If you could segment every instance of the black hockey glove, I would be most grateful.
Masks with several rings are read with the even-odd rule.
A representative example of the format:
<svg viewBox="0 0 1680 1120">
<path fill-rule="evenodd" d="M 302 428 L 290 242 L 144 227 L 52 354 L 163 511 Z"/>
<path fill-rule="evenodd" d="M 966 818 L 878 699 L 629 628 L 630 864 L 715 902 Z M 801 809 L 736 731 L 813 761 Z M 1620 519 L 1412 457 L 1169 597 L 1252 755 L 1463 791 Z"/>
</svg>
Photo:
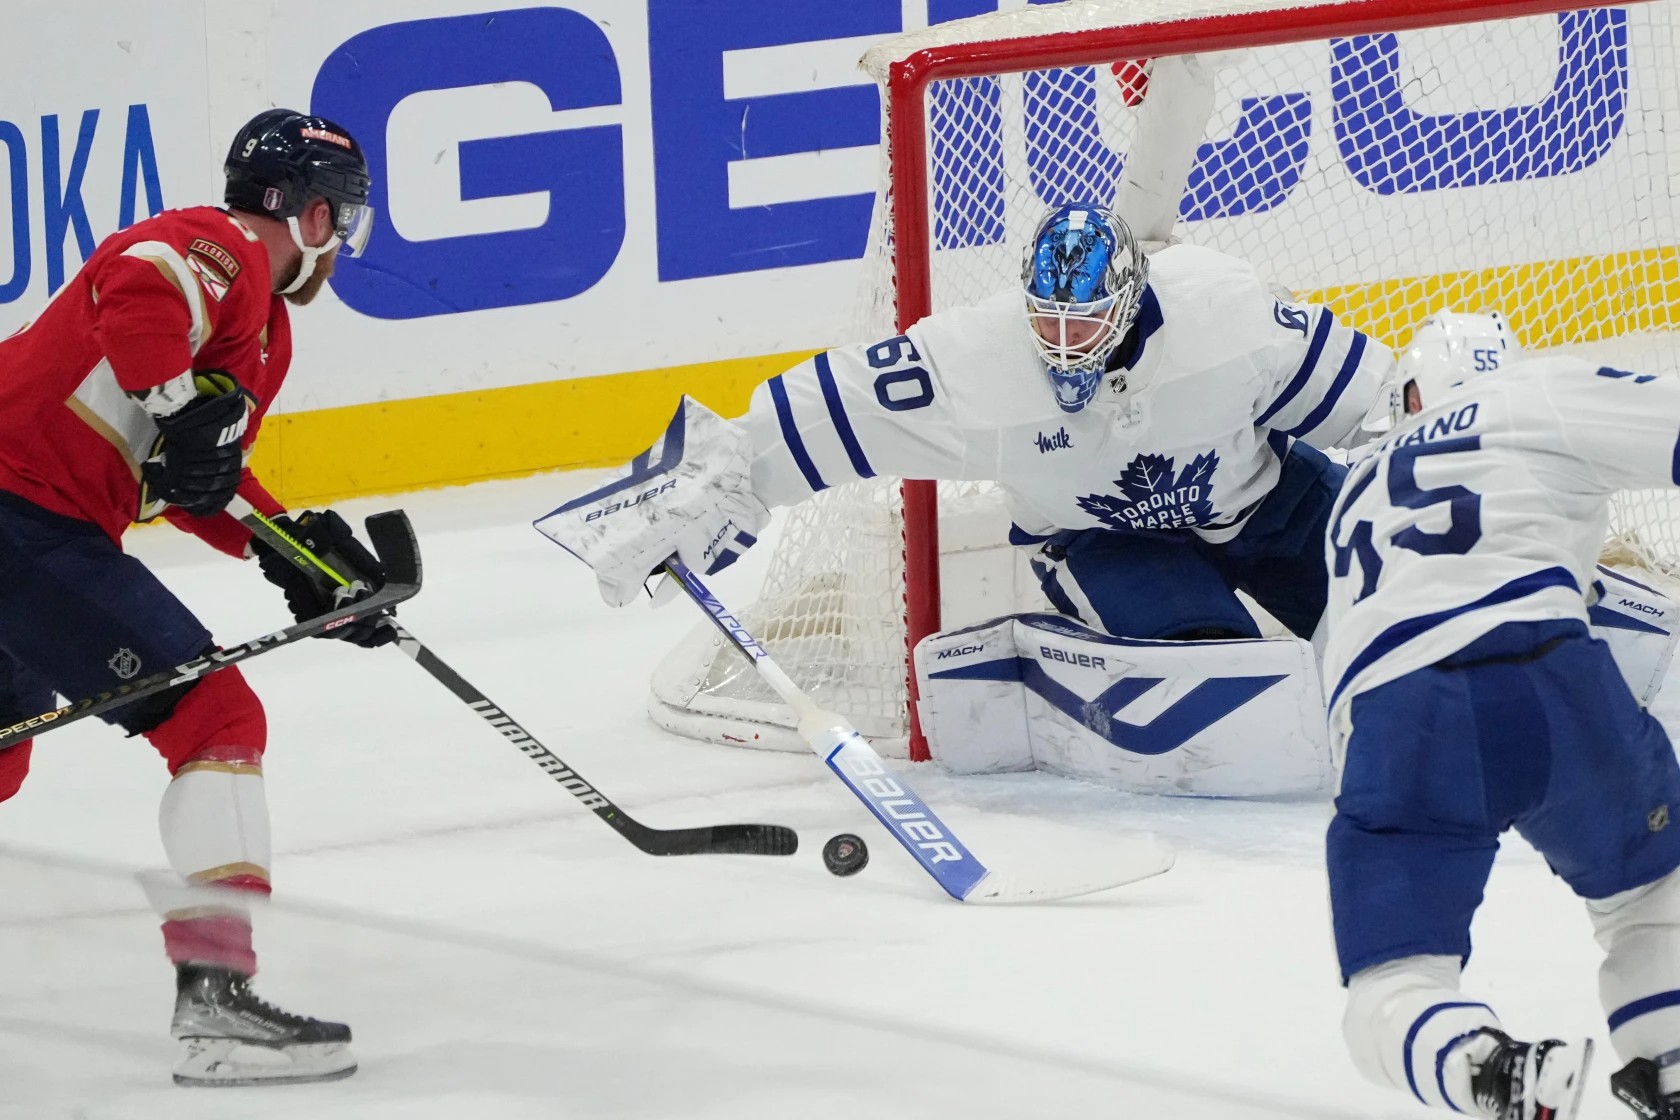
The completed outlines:
<svg viewBox="0 0 1680 1120">
<path fill-rule="evenodd" d="M 196 516 L 208 516 L 222 511 L 234 496 L 242 475 L 243 461 L 242 441 L 247 427 L 248 395 L 230 374 L 214 369 L 193 374 L 198 396 L 173 414 L 154 418 L 159 433 L 149 458 L 141 465 L 142 509 L 157 501 L 168 502 Z"/>
<path fill-rule="evenodd" d="M 356 539 L 350 526 L 332 510 L 271 518 L 277 526 L 350 583 L 344 587 L 323 573 L 307 573 L 255 536 L 251 546 L 266 578 L 281 589 L 294 616 L 300 623 L 359 600 L 381 588 L 387 579 L 382 566 L 374 555 Z M 320 636 L 342 639 L 364 648 L 373 648 L 396 640 L 395 629 L 379 623 L 391 611 L 350 623 Z"/>
</svg>

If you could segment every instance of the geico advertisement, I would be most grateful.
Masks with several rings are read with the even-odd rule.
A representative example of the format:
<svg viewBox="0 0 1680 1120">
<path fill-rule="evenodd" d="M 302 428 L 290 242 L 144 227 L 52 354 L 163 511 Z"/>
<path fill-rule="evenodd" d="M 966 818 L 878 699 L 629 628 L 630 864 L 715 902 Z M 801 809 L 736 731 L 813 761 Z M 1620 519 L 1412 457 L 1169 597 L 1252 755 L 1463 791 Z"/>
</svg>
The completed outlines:
<svg viewBox="0 0 1680 1120">
<path fill-rule="evenodd" d="M 590 0 L 503 9 L 448 0 L 296 0 L 240 27 L 205 22 L 200 3 L 152 3 L 143 22 L 117 3 L 28 3 L 27 19 L 55 34 L 9 38 L 0 53 L 0 182 L 9 186 L 10 214 L 0 216 L 0 329 L 21 322 L 106 233 L 159 208 L 213 200 L 225 136 L 208 137 L 207 119 L 235 121 L 271 103 L 310 109 L 346 125 L 369 153 L 378 221 L 365 259 L 341 262 L 328 299 L 298 314 L 298 360 L 282 404 L 299 410 L 769 354 L 842 342 L 849 332 L 879 167 L 878 91 L 855 66 L 865 47 L 906 27 L 993 11 L 997 0 Z M 1511 21 L 1471 37 L 1437 32 L 1344 39 L 1240 59 L 1227 71 L 1179 213 L 1191 238 L 1264 247 L 1263 267 L 1284 281 L 1347 282 L 1634 246 L 1594 244 L 1594 233 L 1630 227 L 1601 186 L 1671 144 L 1664 129 L 1628 136 L 1674 88 L 1673 72 L 1653 63 L 1644 6 Z M 1002 162 L 1008 159 L 1040 202 L 1111 192 L 1125 161 L 1125 137 L 1113 131 L 1114 74 L 1105 67 L 966 91 L 963 129 L 934 132 L 931 223 L 939 249 L 1013 260 L 1020 232 L 1006 223 Z M 1521 208 L 1550 217 L 1544 238 L 1519 223 L 1486 220 Z M 1065 107 L 1057 128 L 1031 127 L 1047 99 Z M 1443 229 L 1419 237 L 1424 213 Z"/>
<path fill-rule="evenodd" d="M 819 347 L 846 339 L 878 172 L 879 98 L 857 61 L 867 46 L 903 27 L 901 0 L 850 0 L 843 4 L 750 0 L 600 0 L 480 11 L 454 1 L 341 4 L 302 0 L 271 23 L 271 90 L 340 122 L 364 143 L 375 179 L 371 202 L 381 216 L 364 262 L 347 262 L 332 283 L 338 301 L 324 330 L 300 330 L 298 375 L 307 383 L 309 404 L 349 403 L 371 369 L 383 393 L 402 395 L 639 370 Z M 324 44 L 320 29 L 333 28 L 340 41 Z M 351 354 L 363 369 L 343 373 Z"/>
</svg>

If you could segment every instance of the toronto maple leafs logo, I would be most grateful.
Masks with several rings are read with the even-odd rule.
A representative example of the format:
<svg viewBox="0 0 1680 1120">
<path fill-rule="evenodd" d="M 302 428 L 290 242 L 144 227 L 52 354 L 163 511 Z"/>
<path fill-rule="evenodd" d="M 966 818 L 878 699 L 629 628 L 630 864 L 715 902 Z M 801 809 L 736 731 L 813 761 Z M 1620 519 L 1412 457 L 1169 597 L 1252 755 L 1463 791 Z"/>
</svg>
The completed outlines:
<svg viewBox="0 0 1680 1120">
<path fill-rule="evenodd" d="M 1197 456 L 1176 476 L 1174 457 L 1155 454 L 1139 454 L 1114 482 L 1123 496 L 1089 495 L 1078 498 L 1079 507 L 1112 529 L 1142 529 L 1151 530 L 1185 528 L 1210 524 L 1219 517 L 1212 505 L 1212 479 L 1218 464 L 1218 454 L 1210 451 Z"/>
</svg>

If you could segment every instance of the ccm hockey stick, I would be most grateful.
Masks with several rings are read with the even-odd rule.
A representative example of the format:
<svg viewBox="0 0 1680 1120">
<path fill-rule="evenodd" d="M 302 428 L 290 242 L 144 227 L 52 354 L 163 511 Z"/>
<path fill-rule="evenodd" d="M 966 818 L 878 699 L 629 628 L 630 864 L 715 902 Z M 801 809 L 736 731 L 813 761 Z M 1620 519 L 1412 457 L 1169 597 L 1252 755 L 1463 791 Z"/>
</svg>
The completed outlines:
<svg viewBox="0 0 1680 1120">
<path fill-rule="evenodd" d="M 761 824 L 728 824 L 677 829 L 654 829 L 631 817 L 489 700 L 393 618 L 385 622 L 396 630 L 399 648 L 566 790 L 642 852 L 657 856 L 712 854 L 793 855 L 798 848 L 798 833 L 784 826 Z M 347 581 L 261 513 L 236 499 L 237 507 L 228 507 L 244 524 L 301 570 L 344 587 Z"/>
<path fill-rule="evenodd" d="M 229 648 L 217 650 L 204 656 L 0 730 L 1 749 L 191 681 L 298 640 L 325 634 L 356 620 L 380 612 L 413 597 L 420 591 L 421 573 L 417 545 L 406 515 L 400 510 L 372 515 L 366 522 L 368 536 L 389 578 L 379 591 L 359 602 Z"/>
<path fill-rule="evenodd" d="M 1031 902 L 1076 897 L 1124 885 L 1167 871 L 1173 864 L 1173 852 L 1152 835 L 1139 836 L 1089 870 L 1051 880 L 1007 875 L 982 865 L 926 803 L 897 775 L 893 773 L 855 727 L 836 713 L 822 711 L 780 668 L 740 622 L 687 566 L 673 557 L 664 567 L 736 648 L 748 657 L 767 684 L 793 709 L 798 719 L 797 733 L 952 898 L 971 903 Z"/>
</svg>

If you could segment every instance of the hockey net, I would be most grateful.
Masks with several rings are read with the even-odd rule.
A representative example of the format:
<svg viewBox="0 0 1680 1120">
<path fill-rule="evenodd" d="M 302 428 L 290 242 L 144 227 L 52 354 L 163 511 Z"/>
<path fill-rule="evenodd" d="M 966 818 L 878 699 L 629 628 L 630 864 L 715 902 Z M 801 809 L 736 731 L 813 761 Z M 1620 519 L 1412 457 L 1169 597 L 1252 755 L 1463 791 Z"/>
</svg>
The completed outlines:
<svg viewBox="0 0 1680 1120">
<path fill-rule="evenodd" d="M 1069 0 L 1008 10 L 908 33 L 871 49 L 862 65 L 883 87 L 883 167 L 857 325 L 859 339 L 892 335 L 930 311 L 976 301 L 1018 282 L 1021 247 L 1045 207 L 1084 198 L 1109 201 L 1146 237 L 1202 244 L 1248 259 L 1276 286 L 1397 348 L 1436 310 L 1502 310 L 1525 349 L 1566 348 L 1609 364 L 1670 374 L 1680 365 L 1669 343 L 1680 302 L 1680 102 L 1670 0 L 1568 11 L 1547 0 L 1361 0 L 1337 5 L 1246 0 Z M 917 757 L 907 679 L 906 644 L 940 627 L 1034 606 L 1035 590 L 1001 540 L 1008 521 L 986 487 L 940 485 L 879 480 L 827 492 L 789 513 L 761 595 L 745 619 L 786 670 L 824 706 L 848 715 L 884 749 Z M 700 627 L 655 673 L 650 711 L 667 728 L 712 741 L 798 749 L 792 720 L 743 660 Z M 1680 502 L 1664 491 L 1621 494 L 1613 511 L 1613 542 L 1627 560 L 1668 572 L 1680 557 Z"/>
</svg>

